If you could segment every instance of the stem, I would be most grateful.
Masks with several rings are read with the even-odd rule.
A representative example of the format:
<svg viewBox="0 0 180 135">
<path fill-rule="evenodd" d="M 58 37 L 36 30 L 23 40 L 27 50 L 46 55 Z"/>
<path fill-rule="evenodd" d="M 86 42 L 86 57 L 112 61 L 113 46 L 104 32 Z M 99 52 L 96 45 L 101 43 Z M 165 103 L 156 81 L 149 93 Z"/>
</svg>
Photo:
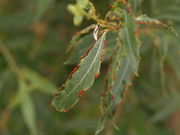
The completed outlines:
<svg viewBox="0 0 180 135">
<path fill-rule="evenodd" d="M 3 44 L 1 40 L 0 41 L 0 51 L 6 60 L 11 70 L 15 73 L 17 77 L 25 81 L 25 79 L 23 75 L 24 74 L 21 74 L 20 70 L 15 61 L 9 49 Z"/>
</svg>

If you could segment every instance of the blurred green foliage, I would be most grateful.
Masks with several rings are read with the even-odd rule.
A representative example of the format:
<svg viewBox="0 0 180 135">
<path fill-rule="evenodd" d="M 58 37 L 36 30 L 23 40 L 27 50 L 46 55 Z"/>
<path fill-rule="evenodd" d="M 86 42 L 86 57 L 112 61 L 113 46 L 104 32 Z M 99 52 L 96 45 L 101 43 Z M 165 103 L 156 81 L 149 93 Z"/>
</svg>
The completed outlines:
<svg viewBox="0 0 180 135">
<path fill-rule="evenodd" d="M 51 101 L 54 93 L 60 84 L 62 84 L 67 78 L 69 73 L 75 65 L 71 65 L 72 61 L 67 65 L 62 65 L 70 54 L 66 52 L 71 38 L 74 33 L 80 29 L 93 23 L 91 20 L 84 20 L 82 25 L 78 27 L 73 26 L 73 17 L 67 10 L 67 5 L 76 2 L 74 0 L 0 0 L 0 94 L 0 135 L 52 135 L 56 134 L 65 135 L 89 135 L 94 134 L 100 114 L 99 107 L 100 96 L 104 88 L 102 79 L 107 68 L 106 62 L 103 66 L 101 78 L 100 76 L 91 89 L 82 98 L 80 103 L 72 110 L 66 113 L 60 113 L 55 111 L 51 106 Z M 173 34 L 167 31 L 154 29 L 150 27 L 146 32 L 151 36 L 143 35 L 140 38 L 142 42 L 141 53 L 141 63 L 139 71 L 139 77 L 134 79 L 133 86 L 129 89 L 123 104 L 120 106 L 116 116 L 119 129 L 114 131 L 110 121 L 108 127 L 103 134 L 108 135 L 114 134 L 115 135 L 179 135 L 180 107 L 180 88 L 179 84 L 180 80 L 180 45 L 179 47 L 180 39 Z M 136 14 L 141 12 L 158 19 L 174 27 L 178 34 L 180 34 L 180 0 L 129 0 Z M 100 16 L 103 17 L 109 9 L 109 6 L 113 0 L 92 0 Z"/>
</svg>

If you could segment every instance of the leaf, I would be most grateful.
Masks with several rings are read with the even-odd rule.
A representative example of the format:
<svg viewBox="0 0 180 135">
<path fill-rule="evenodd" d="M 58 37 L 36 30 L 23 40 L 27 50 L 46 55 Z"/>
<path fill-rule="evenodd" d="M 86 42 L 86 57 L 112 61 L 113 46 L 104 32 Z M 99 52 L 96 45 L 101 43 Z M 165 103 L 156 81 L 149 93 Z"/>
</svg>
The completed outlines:
<svg viewBox="0 0 180 135">
<path fill-rule="evenodd" d="M 81 38 L 83 40 L 85 34 L 88 34 L 91 30 L 96 29 L 94 28 L 98 25 L 93 24 L 89 26 L 76 33 L 72 38 L 69 46 L 67 50 L 67 52 L 71 51 L 71 50 L 77 46 L 78 46 L 79 42 L 81 42 Z M 85 44 L 84 46 L 86 46 Z"/>
<path fill-rule="evenodd" d="M 113 116 L 118 104 L 122 101 L 124 91 L 131 85 L 132 76 L 135 74 L 137 75 L 137 72 L 139 64 L 139 47 L 137 44 L 136 38 L 134 33 L 135 29 L 135 21 L 133 17 L 127 14 L 123 11 L 124 15 L 125 22 L 124 23 L 124 27 L 120 30 L 115 52 L 114 53 L 111 64 L 109 67 L 109 70 L 106 79 L 106 88 L 103 98 L 102 96 L 101 107 L 101 117 L 97 127 L 95 135 L 96 134 L 97 135 L 103 130 L 104 130 L 107 119 L 114 119 Z M 118 128 L 115 123 L 113 123 L 116 129 L 117 128 Z"/>
<path fill-rule="evenodd" d="M 53 84 L 48 80 L 47 80 L 39 74 L 36 72 L 30 69 L 26 68 L 25 68 L 23 69 L 22 70 L 22 71 L 25 77 L 26 77 L 29 82 L 29 87 L 32 89 L 37 89 L 41 91 L 42 92 L 43 92 L 47 94 L 51 94 L 51 95 L 55 92 L 56 88 L 54 84 Z"/>
<path fill-rule="evenodd" d="M 63 111 L 67 111 L 71 108 L 78 102 L 81 95 L 91 87 L 94 82 L 96 75 L 99 74 L 100 67 L 101 63 L 102 56 L 104 51 L 104 43 L 106 35 L 106 31 L 93 45 L 92 48 L 90 48 L 85 56 L 81 59 L 80 63 L 72 72 L 72 73 L 67 81 L 60 91 L 58 91 L 53 99 L 52 104 L 56 109 L 57 110 L 63 112 Z"/>
<path fill-rule="evenodd" d="M 149 17 L 145 15 L 141 15 L 137 17 L 136 16 L 136 21 L 140 23 L 151 23 L 158 24 L 162 24 L 159 20 L 152 18 Z"/>
<path fill-rule="evenodd" d="M 124 13 L 123 11 L 125 20 L 124 29 L 123 27 L 121 31 L 120 29 L 119 35 L 121 38 L 124 45 L 125 50 L 127 55 L 127 57 L 132 68 L 135 73 L 137 74 L 138 67 L 139 63 L 139 46 L 137 44 L 135 34 L 134 35 L 135 29 L 135 22 L 134 18 L 125 12 Z"/>
<path fill-rule="evenodd" d="M 143 15 L 139 15 L 141 16 L 136 17 L 136 23 L 139 24 L 154 24 L 159 25 L 174 33 L 177 37 L 179 36 L 175 29 L 171 26 L 163 23 L 156 19 L 148 17 L 149 16 Z"/>
<path fill-rule="evenodd" d="M 27 79 L 28 83 L 28 87 L 27 91 L 30 92 L 32 92 L 32 90 L 38 90 L 47 94 L 53 95 L 53 93 L 54 93 L 56 89 L 55 85 L 52 84 L 52 83 L 45 79 L 37 73 L 36 72 L 32 70 L 27 68 L 25 68 L 21 69 L 21 70 L 24 76 Z M 9 107 L 12 109 L 16 107 L 20 104 L 21 104 L 22 100 L 23 100 L 22 97 L 22 92 L 20 91 L 14 96 L 16 97 L 12 100 L 11 101 Z"/>
<path fill-rule="evenodd" d="M 126 55 L 127 55 L 123 49 L 123 45 L 119 43 L 118 44 L 116 50 L 114 53 L 114 57 L 113 55 L 112 60 L 106 79 L 106 88 L 104 96 L 103 96 L 101 101 L 101 105 L 102 111 L 101 109 L 102 114 L 97 127 L 96 132 L 95 134 L 97 135 L 102 131 L 104 130 L 107 119 L 113 119 L 114 112 L 116 111 L 117 106 L 122 100 L 124 91 L 126 90 L 131 83 L 133 73 L 133 69 L 131 67 L 129 60 L 128 60 Z M 115 128 L 119 129 L 118 128 L 115 123 L 113 123 L 115 127 Z"/>
<path fill-rule="evenodd" d="M 24 82 L 20 81 L 19 84 L 19 89 L 21 96 L 20 95 L 21 101 L 21 107 L 23 116 L 25 121 L 27 125 L 27 126 L 31 132 L 32 135 L 37 135 L 36 123 L 35 110 L 32 100 L 28 92 L 28 87 Z"/>
<path fill-rule="evenodd" d="M 68 59 L 64 64 L 70 65 L 73 64 L 77 64 L 80 58 L 88 49 L 90 44 L 92 44 L 92 43 L 94 39 L 92 34 L 89 34 L 85 36 L 78 41 L 77 41 L 75 46 L 77 47 L 71 52 L 71 53 Z M 115 48 L 116 43 L 116 39 L 118 34 L 117 32 L 108 32 L 106 36 L 107 42 L 106 54 L 104 60 L 108 60 L 110 57 Z"/>
<path fill-rule="evenodd" d="M 80 59 L 80 58 L 88 49 L 93 42 L 94 41 L 93 36 L 94 35 L 90 34 L 85 36 L 77 42 L 76 47 L 71 53 L 69 57 L 65 63 L 63 64 L 69 64 L 67 65 L 72 64 L 77 64 Z"/>
<path fill-rule="evenodd" d="M 116 48 L 113 54 L 115 54 L 112 57 L 111 63 L 108 69 L 108 73 L 105 79 L 106 80 L 105 82 L 105 86 L 106 88 L 104 94 L 101 99 L 101 117 L 98 123 L 97 128 L 95 134 L 96 135 L 97 135 L 104 130 L 106 122 L 109 116 L 110 117 L 112 118 L 112 113 L 111 106 L 113 97 L 112 88 L 113 83 L 114 85 L 115 79 L 118 71 L 119 65 L 120 67 L 120 62 L 118 62 L 122 59 L 120 59 L 121 55 L 122 55 L 120 50 L 120 46 L 116 46 Z"/>
</svg>

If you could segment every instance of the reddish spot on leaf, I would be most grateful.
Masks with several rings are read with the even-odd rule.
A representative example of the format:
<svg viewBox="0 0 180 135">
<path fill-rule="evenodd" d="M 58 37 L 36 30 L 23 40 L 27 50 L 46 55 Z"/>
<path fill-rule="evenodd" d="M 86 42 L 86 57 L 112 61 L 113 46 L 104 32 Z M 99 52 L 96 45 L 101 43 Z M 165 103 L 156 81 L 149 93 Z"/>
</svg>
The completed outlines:
<svg viewBox="0 0 180 135">
<path fill-rule="evenodd" d="M 79 69 L 80 65 L 77 65 L 71 72 L 69 76 L 69 79 L 72 79 L 72 75 Z"/>
<path fill-rule="evenodd" d="M 58 88 L 58 91 L 60 91 L 65 87 L 64 83 L 63 86 L 62 84 L 60 88 Z"/>
<path fill-rule="evenodd" d="M 135 22 L 138 24 L 147 24 L 147 22 L 139 21 Z"/>
<path fill-rule="evenodd" d="M 87 33 L 91 30 L 92 30 L 96 27 L 91 27 L 77 32 L 75 34 L 79 35 Z"/>
<path fill-rule="evenodd" d="M 88 55 L 92 48 L 93 48 L 96 41 L 95 41 L 87 51 L 85 54 L 80 57 L 80 59 L 82 59 Z"/>
<path fill-rule="evenodd" d="M 95 79 L 99 77 L 100 75 L 100 73 L 99 73 L 95 75 Z"/>
<path fill-rule="evenodd" d="M 64 110 L 62 111 L 64 112 L 68 112 L 70 110 L 68 109 Z"/>
<path fill-rule="evenodd" d="M 100 58 L 101 62 L 102 62 L 105 55 L 105 50 L 107 46 L 107 42 L 108 41 L 104 40 L 104 45 Z"/>
<path fill-rule="evenodd" d="M 112 89 L 112 85 L 110 85 L 109 89 L 111 90 Z"/>
<path fill-rule="evenodd" d="M 107 83 L 107 79 L 105 77 L 104 82 L 105 85 Z"/>
<path fill-rule="evenodd" d="M 85 90 L 81 90 L 78 94 L 78 97 L 82 96 L 84 94 Z"/>
<path fill-rule="evenodd" d="M 120 1 L 123 3 L 127 6 L 127 9 L 132 16 L 134 16 L 134 13 L 130 4 L 131 3 L 126 2 L 128 1 L 122 0 Z"/>
<path fill-rule="evenodd" d="M 80 65 L 77 65 L 73 70 L 72 72 L 75 72 L 79 69 Z"/>
<path fill-rule="evenodd" d="M 113 6 L 111 5 L 109 5 L 109 8 L 113 8 Z"/>
<path fill-rule="evenodd" d="M 54 97 L 57 97 L 59 95 L 56 93 L 55 92 Z"/>
<path fill-rule="evenodd" d="M 104 50 L 107 46 L 107 40 L 104 40 Z"/>
<path fill-rule="evenodd" d="M 102 62 L 105 54 L 105 50 L 103 48 L 100 58 L 101 62 Z"/>
<path fill-rule="evenodd" d="M 141 32 L 140 28 L 139 30 L 138 28 L 134 33 L 136 36 L 140 34 Z"/>
<path fill-rule="evenodd" d="M 71 72 L 69 76 L 69 80 L 73 79 L 72 78 L 73 72 Z"/>
</svg>

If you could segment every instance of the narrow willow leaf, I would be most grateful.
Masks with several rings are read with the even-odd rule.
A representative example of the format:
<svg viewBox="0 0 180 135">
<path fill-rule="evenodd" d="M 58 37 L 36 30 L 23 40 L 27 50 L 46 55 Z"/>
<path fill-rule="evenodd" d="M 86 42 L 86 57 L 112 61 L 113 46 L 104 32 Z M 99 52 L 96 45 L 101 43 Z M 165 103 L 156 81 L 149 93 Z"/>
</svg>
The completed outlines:
<svg viewBox="0 0 180 135">
<path fill-rule="evenodd" d="M 173 27 L 163 23 L 156 19 L 152 18 L 149 17 L 145 15 L 141 15 L 141 16 L 136 17 L 136 23 L 141 24 L 154 24 L 159 25 L 167 29 L 168 30 L 170 30 L 172 32 L 178 37 L 178 33 L 176 31 Z"/>
<path fill-rule="evenodd" d="M 151 18 L 145 15 L 141 15 L 137 17 L 136 16 L 136 21 L 139 23 L 149 23 L 160 24 L 162 23 L 158 20 L 153 18 Z"/>
<path fill-rule="evenodd" d="M 58 111 L 67 111 L 71 108 L 78 102 L 81 95 L 91 87 L 94 82 L 96 75 L 99 74 L 100 67 L 104 50 L 104 43 L 106 35 L 106 31 L 94 44 L 89 50 L 86 55 L 82 58 L 80 63 L 72 72 L 72 73 L 67 81 L 63 87 L 58 91 L 53 99 L 52 104 Z"/>
<path fill-rule="evenodd" d="M 130 64 L 129 60 L 125 57 L 123 57 L 121 62 L 121 66 L 119 68 L 117 73 L 117 77 L 115 82 L 113 86 L 112 87 L 112 93 L 114 98 L 112 103 L 111 108 L 112 112 L 115 112 L 116 110 L 117 105 L 122 101 L 124 89 L 125 91 L 130 84 L 131 84 L 131 80 L 133 75 L 133 71 L 130 65 Z"/>
<path fill-rule="evenodd" d="M 81 39 L 85 37 L 83 37 L 84 34 L 88 34 L 90 31 L 95 29 L 96 25 L 94 24 L 93 24 L 89 26 L 76 33 L 72 38 L 72 39 L 68 48 L 67 51 L 68 52 L 75 48 L 77 45 L 78 47 L 79 42 L 81 42 Z"/>
<path fill-rule="evenodd" d="M 76 43 L 76 47 L 74 48 L 66 62 L 64 64 L 70 65 L 71 64 L 77 64 L 79 62 L 80 58 L 88 49 L 93 42 L 94 41 L 93 36 L 94 35 L 90 34 L 85 36 Z"/>
<path fill-rule="evenodd" d="M 135 21 L 133 17 L 128 14 L 124 12 L 124 17 L 125 21 L 124 28 L 123 27 L 121 31 L 120 29 L 119 35 L 121 38 L 124 45 L 125 50 L 127 55 L 127 57 L 132 68 L 135 73 L 137 74 L 138 67 L 139 63 L 139 46 L 137 45 L 136 38 L 134 32 L 135 34 Z"/>
<path fill-rule="evenodd" d="M 113 116 L 117 106 L 122 100 L 124 91 L 129 85 L 130 83 L 131 85 L 132 75 L 134 74 L 129 62 L 125 56 L 122 56 L 122 50 L 121 52 L 119 49 L 119 52 L 117 50 L 115 57 L 114 55 L 114 60 L 113 60 L 111 65 L 110 70 L 107 76 L 107 80 L 106 83 L 107 83 L 106 87 L 107 87 L 104 95 L 102 98 L 101 109 L 102 107 L 102 115 L 98 124 L 96 132 L 96 135 L 100 133 L 105 127 L 105 126 L 107 119 L 109 119 L 113 120 Z M 117 128 L 118 128 L 115 123 L 113 123 L 116 129 Z M 121 53 L 119 53 L 120 51 Z"/>
<path fill-rule="evenodd" d="M 76 46 L 71 53 L 69 57 L 65 63 L 63 63 L 69 65 L 76 64 L 79 62 L 81 56 L 87 51 L 90 46 L 90 44 L 92 44 L 94 40 L 93 38 L 93 34 L 92 33 L 87 35 L 86 35 L 81 39 L 78 41 L 77 41 L 75 46 Z M 116 38 L 118 34 L 118 32 L 108 32 L 106 36 L 107 44 L 106 50 L 106 54 L 104 58 L 105 62 L 107 59 L 108 61 L 110 57 L 115 48 L 116 42 Z"/>
<path fill-rule="evenodd" d="M 112 89 L 112 85 L 114 84 L 117 72 L 118 69 L 120 65 L 121 55 L 122 55 L 120 50 L 120 46 L 116 46 L 116 49 L 113 54 L 115 54 L 112 57 L 111 63 L 109 67 L 108 73 L 105 79 L 106 81 L 105 80 L 106 85 L 105 83 L 106 88 L 105 92 L 102 98 L 101 99 L 101 117 L 98 123 L 95 135 L 97 135 L 104 130 L 106 121 L 109 118 L 107 117 L 111 117 L 112 119 L 111 107 L 113 96 Z"/>
<path fill-rule="evenodd" d="M 27 68 L 23 68 L 22 71 L 24 75 L 29 82 L 29 88 L 31 88 L 31 90 L 36 90 L 36 89 L 47 94 L 48 94 L 52 95 L 55 91 L 56 89 L 55 85 L 53 85 L 50 81 L 46 80 L 46 79 L 36 72 L 32 70 Z"/>
<path fill-rule="evenodd" d="M 114 53 L 114 57 L 113 55 L 112 60 L 106 79 L 106 88 L 103 98 L 102 96 L 101 109 L 102 115 L 97 127 L 96 133 L 94 134 L 98 134 L 104 129 L 106 122 L 107 119 L 111 119 L 113 120 L 114 113 L 116 110 L 118 104 L 122 101 L 124 90 L 126 90 L 131 83 L 132 77 L 135 73 L 137 76 L 137 72 L 139 63 L 139 47 L 137 43 L 136 38 L 134 33 L 135 29 L 135 21 L 133 17 L 123 11 L 122 11 L 124 15 L 124 27 L 120 30 L 117 45 L 116 51 Z M 117 128 L 115 123 L 113 123 L 115 127 L 116 128 Z"/>
<path fill-rule="evenodd" d="M 34 90 L 38 90 L 44 93 L 51 95 L 53 95 L 53 94 L 56 90 L 55 84 L 54 86 L 52 83 L 45 79 L 37 73 L 36 72 L 32 70 L 27 68 L 25 68 L 21 69 L 21 70 L 25 78 L 27 79 L 28 83 L 28 91 L 31 92 Z M 16 107 L 21 104 L 22 100 L 22 92 L 20 91 L 18 91 L 14 98 L 11 102 L 9 106 L 12 109 Z"/>
<path fill-rule="evenodd" d="M 20 84 L 19 88 L 20 86 L 19 90 L 21 97 L 20 95 L 21 103 L 21 107 L 23 116 L 27 126 L 31 132 L 32 135 L 37 135 L 36 120 L 35 113 L 35 109 L 31 98 L 28 92 L 28 87 L 24 82 L 20 81 L 19 86 Z"/>
</svg>

